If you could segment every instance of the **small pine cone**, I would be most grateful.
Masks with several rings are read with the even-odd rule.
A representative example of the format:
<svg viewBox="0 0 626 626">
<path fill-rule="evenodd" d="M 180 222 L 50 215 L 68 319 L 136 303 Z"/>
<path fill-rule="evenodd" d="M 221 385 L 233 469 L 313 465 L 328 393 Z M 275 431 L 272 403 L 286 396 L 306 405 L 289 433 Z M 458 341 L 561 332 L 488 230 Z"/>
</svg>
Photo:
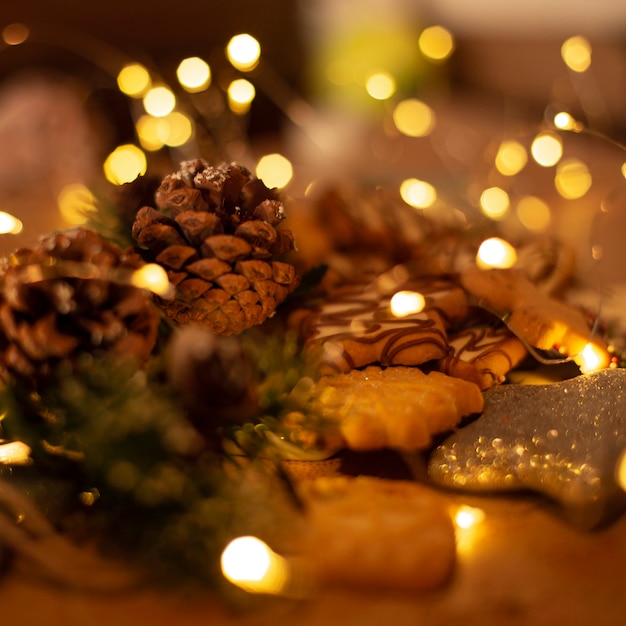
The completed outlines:
<svg viewBox="0 0 626 626">
<path fill-rule="evenodd" d="M 133 357 L 140 361 L 148 356 L 155 345 L 159 316 L 148 295 L 142 290 L 119 280 L 120 274 L 140 267 L 141 261 L 136 255 L 127 258 L 122 250 L 90 230 L 80 228 L 44 237 L 34 249 L 22 249 L 9 258 L 0 283 L 0 364 L 7 374 L 36 386 L 38 382 L 50 379 L 60 364 L 72 366 L 82 353 L 114 353 Z"/>
<path fill-rule="evenodd" d="M 176 290 L 176 296 L 171 300 L 156 299 L 158 303 L 170 318 L 181 325 L 198 323 L 218 334 L 233 335 L 265 321 L 297 285 L 299 279 L 293 266 L 276 258 L 295 249 L 295 240 L 290 230 L 276 228 L 285 217 L 283 206 L 275 191 L 268 188 L 245 168 L 237 164 L 223 164 L 214 168 L 202 159 L 182 163 L 179 171 L 165 177 L 155 195 L 157 208 L 147 206 L 138 211 L 132 230 L 133 237 L 142 251 L 142 256 L 163 266 Z"/>
</svg>

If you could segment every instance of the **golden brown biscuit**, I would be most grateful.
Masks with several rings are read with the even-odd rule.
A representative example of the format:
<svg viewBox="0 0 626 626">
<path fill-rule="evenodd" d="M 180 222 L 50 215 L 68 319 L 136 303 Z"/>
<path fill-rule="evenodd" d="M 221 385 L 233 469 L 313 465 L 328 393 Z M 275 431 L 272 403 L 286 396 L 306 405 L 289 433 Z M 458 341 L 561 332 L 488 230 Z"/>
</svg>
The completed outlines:
<svg viewBox="0 0 626 626">
<path fill-rule="evenodd" d="M 295 312 L 291 319 L 291 324 L 297 324 L 305 338 L 305 346 L 308 350 L 320 352 L 320 372 L 325 373 L 343 372 L 375 363 L 385 366 L 398 365 L 419 365 L 429 361 L 444 358 L 449 352 L 446 337 L 446 328 L 466 315 L 468 311 L 467 295 L 459 286 L 443 278 L 429 278 L 395 281 L 389 272 L 370 284 L 345 285 L 332 291 L 312 312 Z M 425 302 L 422 310 L 402 316 L 392 313 L 391 298 L 400 290 L 422 294 Z"/>
<path fill-rule="evenodd" d="M 438 368 L 448 375 L 465 379 L 475 383 L 482 390 L 489 388 L 503 382 L 507 373 L 527 355 L 527 351 L 523 343 L 505 325 L 484 322 L 473 324 L 467 327 L 448 334 L 448 342 L 453 352 L 438 363 Z"/>
<path fill-rule="evenodd" d="M 361 476 L 356 478 L 343 477 L 323 478 L 303 483 L 299 488 L 305 507 L 308 528 L 302 545 L 310 563 L 322 583 L 389 589 L 429 589 L 439 586 L 449 578 L 455 562 L 455 540 L 453 523 L 446 503 L 442 496 L 422 485 L 406 481 L 393 481 Z"/>
<path fill-rule="evenodd" d="M 417 368 L 399 366 L 387 368 L 369 366 L 364 369 L 322 378 L 318 383 L 314 402 L 316 410 L 326 419 L 336 421 L 347 447 L 356 450 L 371 450 L 381 448 L 390 448 L 402 451 L 413 451 L 428 448 L 434 435 L 454 428 L 464 416 L 480 412 L 483 407 L 483 397 L 479 388 L 474 383 L 437 372 L 426 374 Z"/>
</svg>

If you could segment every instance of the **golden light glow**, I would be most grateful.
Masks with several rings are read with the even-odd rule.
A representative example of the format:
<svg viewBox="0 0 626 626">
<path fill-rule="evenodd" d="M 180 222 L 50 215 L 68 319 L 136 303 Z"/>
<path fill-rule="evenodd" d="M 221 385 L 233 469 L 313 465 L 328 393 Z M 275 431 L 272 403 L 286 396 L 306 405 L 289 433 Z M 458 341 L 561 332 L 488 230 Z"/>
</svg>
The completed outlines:
<svg viewBox="0 0 626 626">
<path fill-rule="evenodd" d="M 396 90 L 396 82 L 393 76 L 387 72 L 382 71 L 371 74 L 366 78 L 365 87 L 368 94 L 373 98 L 377 100 L 387 100 L 392 97 Z"/>
<path fill-rule="evenodd" d="M 626 162 L 621 165 L 621 173 L 624 178 L 626 178 Z"/>
<path fill-rule="evenodd" d="M 455 535 L 457 555 L 471 557 L 479 547 L 481 541 L 485 536 L 488 531 L 485 524 L 486 518 L 485 511 L 479 508 L 466 505 L 461 505 L 453 511 L 452 515 L 455 528 Z"/>
<path fill-rule="evenodd" d="M 497 186 L 485 189 L 481 194 L 479 202 L 481 211 L 488 217 L 494 220 L 502 219 L 508 211 L 510 204 L 509 194 L 503 189 Z"/>
<path fill-rule="evenodd" d="M 8 443 L 0 444 L 0 464 L 9 465 L 24 465 L 29 463 L 31 449 L 27 444 L 18 441 Z"/>
<path fill-rule="evenodd" d="M 500 173 L 506 176 L 513 176 L 519 173 L 526 165 L 528 157 L 526 148 L 520 142 L 513 140 L 506 140 L 501 143 L 498 149 L 495 160 L 495 167 Z"/>
<path fill-rule="evenodd" d="M 160 149 L 165 145 L 163 136 L 168 133 L 163 131 L 163 124 L 167 127 L 167 123 L 164 118 L 158 118 L 147 114 L 140 117 L 136 123 L 136 132 L 142 148 L 149 151 L 156 151 Z"/>
<path fill-rule="evenodd" d="M 131 284 L 139 288 L 146 289 L 162 297 L 169 297 L 172 292 L 172 286 L 169 281 L 167 274 L 163 267 L 157 264 L 149 263 L 134 271 L 131 277 Z"/>
<path fill-rule="evenodd" d="M 576 199 L 584 196 L 590 188 L 592 184 L 592 179 L 590 171 L 585 163 L 577 159 L 572 158 L 560 163 L 555 176 L 555 186 L 559 194 L 566 199 Z"/>
<path fill-rule="evenodd" d="M 472 507 L 468 505 L 462 505 L 457 510 L 454 516 L 454 523 L 457 528 L 467 530 L 483 522 L 486 516 L 484 510 L 476 507 Z"/>
<path fill-rule="evenodd" d="M 577 355 L 574 359 L 583 374 L 589 374 L 607 367 L 610 361 L 610 357 L 608 353 L 597 345 L 591 343 L 587 343 L 579 355 Z"/>
<path fill-rule="evenodd" d="M 477 265 L 483 269 L 495 268 L 499 268 L 503 269 L 512 267 L 517 262 L 517 254 L 515 248 L 505 240 L 498 237 L 492 237 L 483 241 L 479 247 L 476 257 Z"/>
<path fill-rule="evenodd" d="M 562 111 L 555 114 L 553 121 L 556 127 L 561 130 L 574 131 L 578 131 L 582 130 L 582 124 L 576 120 L 573 116 L 566 112 Z"/>
<path fill-rule="evenodd" d="M 285 588 L 289 575 L 289 569 L 287 561 L 275 553 L 260 539 L 251 536 L 237 537 L 227 545 L 221 556 L 221 569 L 224 577 L 232 583 L 250 593 L 269 594 L 278 594 Z"/>
<path fill-rule="evenodd" d="M 532 231 L 537 232 L 542 232 L 546 230 L 550 224 L 551 220 L 551 212 L 547 203 L 540 198 L 535 196 L 525 196 L 518 201 L 516 208 L 516 214 L 523 226 Z"/>
<path fill-rule="evenodd" d="M 402 198 L 406 203 L 415 208 L 424 209 L 433 205 L 437 198 L 436 189 L 430 183 L 414 178 L 410 178 L 403 181 L 400 186 L 400 194 Z"/>
<path fill-rule="evenodd" d="M 152 83 L 150 75 L 147 69 L 142 65 L 138 63 L 133 63 L 124 66 L 117 76 L 117 83 L 120 90 L 126 95 L 137 98 L 143 97 L 151 87 Z"/>
<path fill-rule="evenodd" d="M 246 113 L 249 109 L 251 104 L 255 97 L 256 93 L 255 89 L 252 83 L 244 79 L 236 79 L 230 83 L 227 89 L 230 110 L 239 114 Z"/>
<path fill-rule="evenodd" d="M 70 224 L 82 224 L 88 221 L 89 213 L 96 211 L 96 201 L 94 195 L 85 185 L 78 183 L 73 183 L 63 187 L 59 193 L 57 199 L 59 210 L 64 220 Z"/>
<path fill-rule="evenodd" d="M 619 456 L 616 464 L 615 471 L 615 478 L 616 482 L 620 488 L 624 491 L 626 491 L 626 449 L 624 449 Z"/>
<path fill-rule="evenodd" d="M 354 69 L 350 63 L 344 59 L 333 59 L 326 65 L 325 73 L 328 80 L 333 84 L 339 86 L 348 86 L 354 79 Z"/>
<path fill-rule="evenodd" d="M 241 71 L 252 71 L 258 64 L 261 53 L 261 48 L 257 39 L 247 33 L 239 34 L 231 38 L 226 48 L 226 55 L 231 64 L 237 69 Z"/>
<path fill-rule="evenodd" d="M 531 153 L 535 161 L 540 165 L 544 167 L 554 166 L 561 159 L 563 152 L 562 142 L 558 136 L 548 132 L 544 132 L 536 136 L 531 145 Z"/>
<path fill-rule="evenodd" d="M 8 45 L 18 45 L 26 41 L 29 35 L 29 29 L 24 23 L 15 22 L 4 27 L 2 31 L 2 40 Z"/>
<path fill-rule="evenodd" d="M 118 185 L 135 180 L 140 175 L 145 174 L 147 167 L 147 160 L 145 155 L 140 148 L 132 144 L 125 144 L 115 149 L 106 159 L 103 166 L 105 175 L 108 181 L 114 184 Z"/>
<path fill-rule="evenodd" d="M 561 56 L 568 68 L 577 73 L 581 73 L 587 70 L 591 63 L 591 55 L 592 51 L 591 46 L 588 40 L 581 36 L 574 36 L 567 39 L 561 46 Z"/>
<path fill-rule="evenodd" d="M 22 221 L 18 218 L 4 211 L 0 211 L 0 234 L 19 234 L 23 229 L 23 225 Z"/>
<path fill-rule="evenodd" d="M 418 46 L 423 55 L 431 60 L 438 61 L 442 61 L 450 57 L 454 50 L 455 46 L 454 38 L 448 30 L 441 26 L 436 25 L 427 28 L 423 30 L 418 40 Z"/>
<path fill-rule="evenodd" d="M 395 293 L 390 300 L 390 307 L 392 314 L 396 317 L 405 317 L 423 311 L 426 303 L 424 296 L 421 293 L 407 290 L 403 290 Z"/>
<path fill-rule="evenodd" d="M 276 153 L 263 156 L 258 162 L 255 170 L 257 178 L 263 181 L 265 185 L 271 188 L 283 188 L 289 183 L 293 176 L 293 167 L 290 161 L 283 155 Z"/>
<path fill-rule="evenodd" d="M 190 57 L 181 61 L 177 68 L 176 72 L 179 83 L 189 92 L 193 93 L 203 91 L 210 85 L 211 79 L 211 73 L 210 66 L 201 57 Z"/>
<path fill-rule="evenodd" d="M 394 109 L 393 114 L 393 120 L 396 127 L 402 134 L 412 137 L 422 137 L 427 135 L 434 129 L 436 122 L 435 112 L 427 104 L 417 99 L 413 98 L 404 100 L 398 103 Z"/>
<path fill-rule="evenodd" d="M 176 105 L 176 98 L 173 92 L 168 88 L 164 86 L 150 88 L 143 98 L 143 105 L 147 113 L 156 117 L 163 117 L 171 113 Z"/>
</svg>

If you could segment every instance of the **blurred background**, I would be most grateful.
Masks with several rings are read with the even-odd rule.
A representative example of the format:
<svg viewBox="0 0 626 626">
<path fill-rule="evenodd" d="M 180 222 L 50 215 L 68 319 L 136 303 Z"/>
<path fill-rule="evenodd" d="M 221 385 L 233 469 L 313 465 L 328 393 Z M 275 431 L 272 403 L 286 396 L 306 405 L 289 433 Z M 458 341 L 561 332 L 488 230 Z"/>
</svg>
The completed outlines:
<svg viewBox="0 0 626 626">
<path fill-rule="evenodd" d="M 626 161 L 621 145 L 626 129 L 626 5 L 612 0 L 581 1 L 499 0 L 263 0 L 134 3 L 117 0 L 85 3 L 3 0 L 0 15 L 0 214 L 4 222 L 0 253 L 32 242 L 39 234 L 81 222 L 108 185 L 119 185 L 147 172 L 160 176 L 176 168 L 181 160 L 201 156 L 213 161 L 238 160 L 255 170 L 267 183 L 295 196 L 305 194 L 315 180 L 334 178 L 403 188 L 403 198 L 418 209 L 456 208 L 497 219 L 506 233 L 556 231 L 576 239 L 589 230 L 589 218 L 607 198 L 620 197 Z M 537 156 L 540 133 L 558 145 L 556 158 Z"/>
</svg>

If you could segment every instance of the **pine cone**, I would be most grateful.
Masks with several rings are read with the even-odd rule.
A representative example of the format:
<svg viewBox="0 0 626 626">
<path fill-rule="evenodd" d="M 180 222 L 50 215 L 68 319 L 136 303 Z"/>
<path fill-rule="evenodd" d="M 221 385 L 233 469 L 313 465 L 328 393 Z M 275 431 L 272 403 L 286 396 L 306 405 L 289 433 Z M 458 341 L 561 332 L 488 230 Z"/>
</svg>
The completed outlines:
<svg viewBox="0 0 626 626">
<path fill-rule="evenodd" d="M 144 258 L 163 265 L 178 293 L 173 300 L 156 300 L 170 318 L 182 325 L 198 323 L 218 334 L 231 335 L 263 322 L 299 283 L 293 265 L 275 259 L 295 248 L 293 234 L 288 230 L 275 228 L 285 218 L 283 206 L 275 191 L 268 188 L 245 168 L 236 164 L 225 164 L 215 167 L 200 159 L 183 163 L 179 171 L 164 178 L 155 196 L 157 208 L 146 206 L 138 211 L 132 230 L 133 238 L 144 251 Z"/>
<path fill-rule="evenodd" d="M 34 249 L 21 249 L 9 258 L 0 282 L 0 364 L 9 374 L 34 384 L 41 380 L 50 378 L 60 364 L 74 365 L 80 354 L 112 352 L 143 360 L 149 355 L 156 341 L 159 316 L 150 299 L 143 290 L 120 281 L 119 274 L 136 269 L 138 265 L 136 256 L 132 260 L 126 257 L 120 248 L 106 241 L 92 230 L 80 229 L 53 234 L 43 238 Z"/>
</svg>

